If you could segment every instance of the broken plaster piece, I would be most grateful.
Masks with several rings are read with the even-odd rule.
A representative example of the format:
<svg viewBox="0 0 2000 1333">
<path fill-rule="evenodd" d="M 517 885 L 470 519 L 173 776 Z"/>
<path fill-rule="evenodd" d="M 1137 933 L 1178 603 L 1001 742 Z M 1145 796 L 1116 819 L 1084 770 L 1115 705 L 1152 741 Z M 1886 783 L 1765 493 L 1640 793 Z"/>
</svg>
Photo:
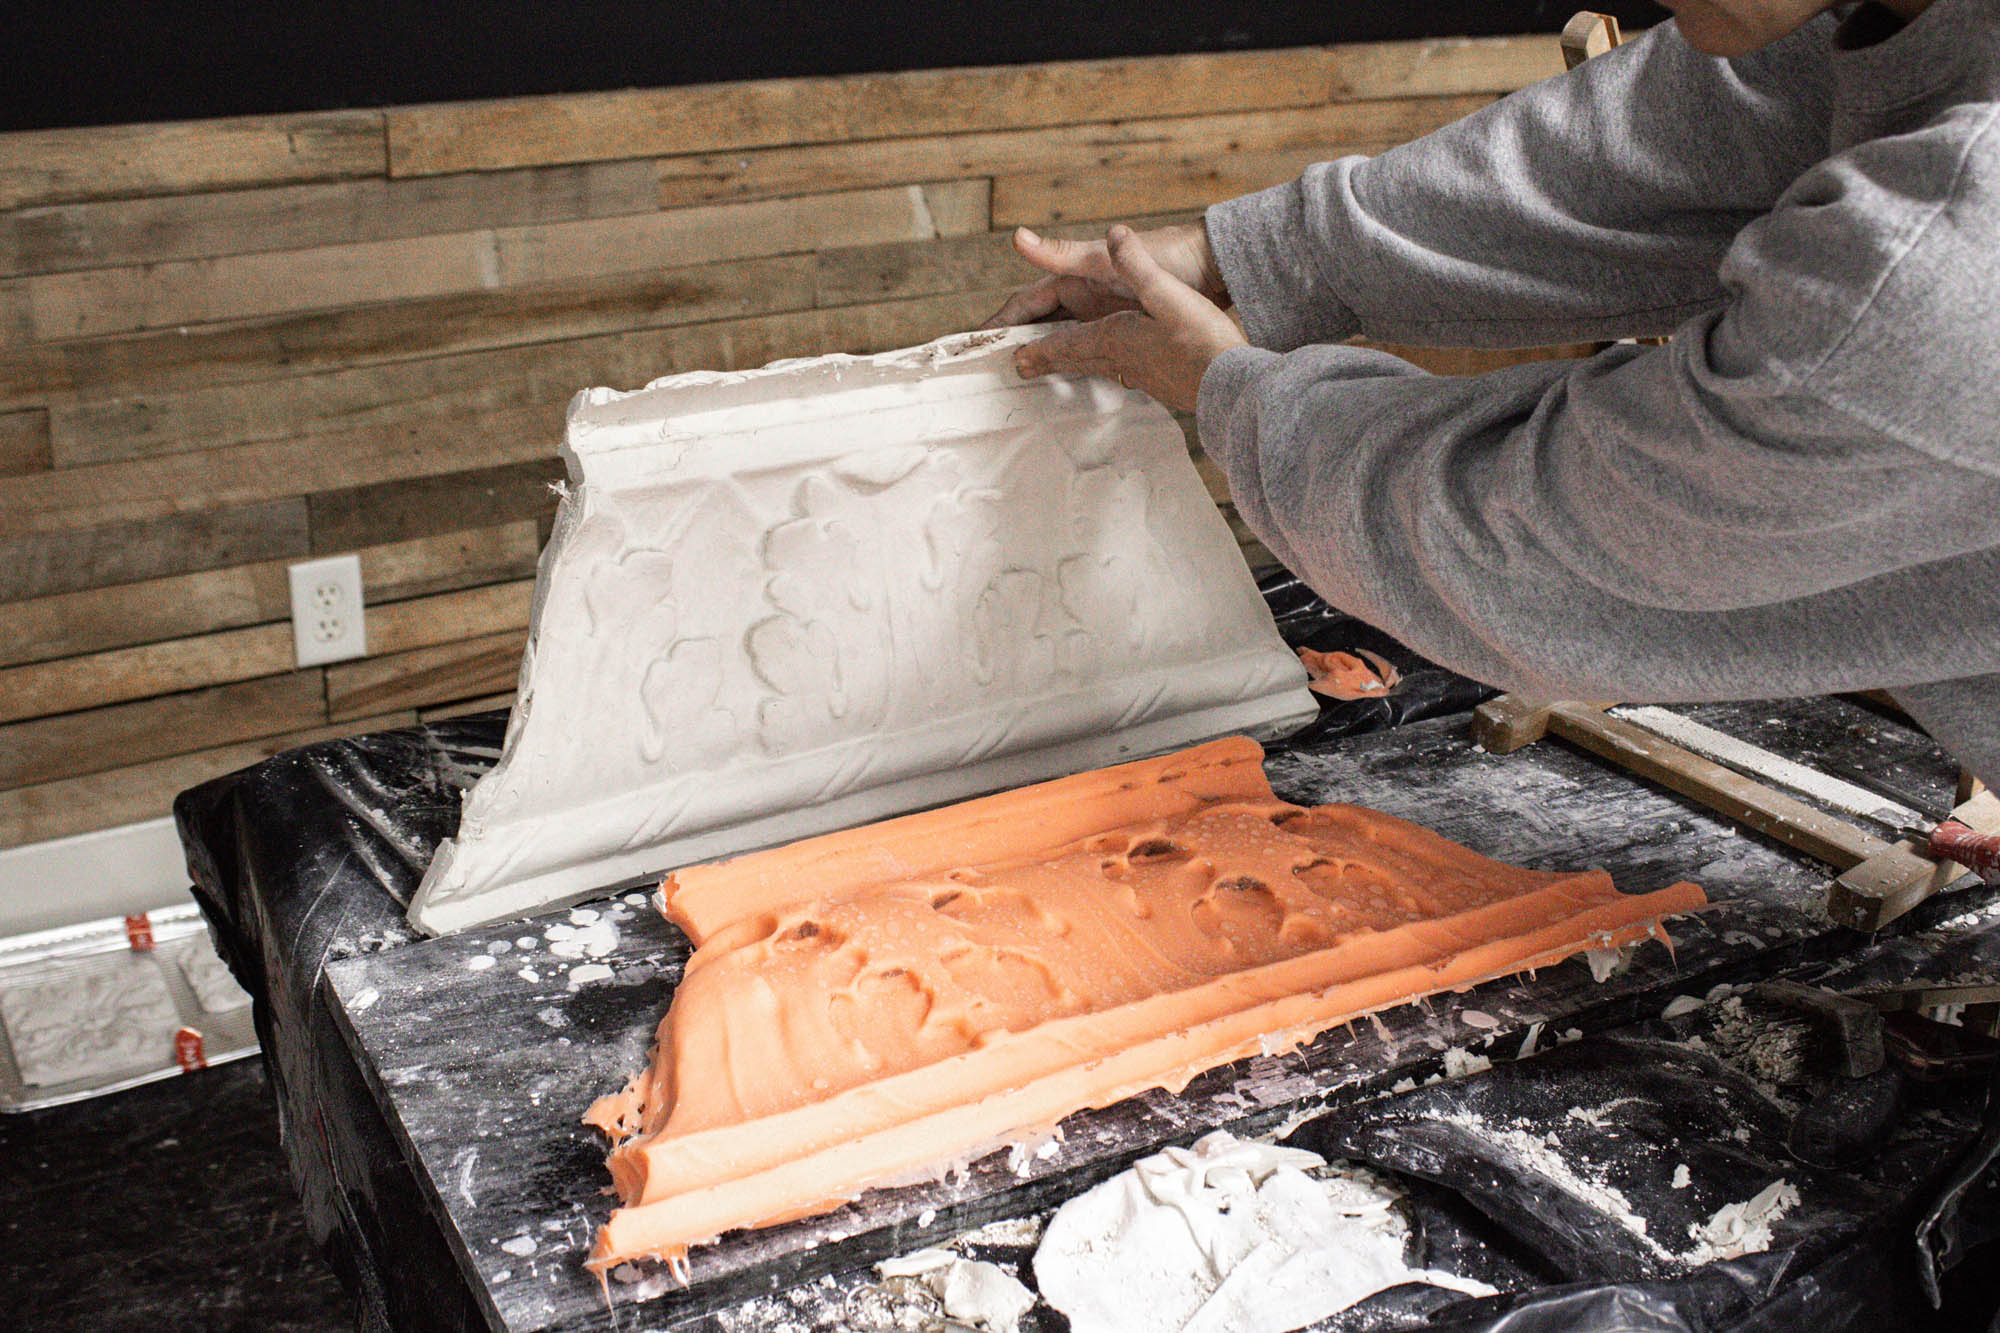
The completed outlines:
<svg viewBox="0 0 2000 1333">
<path fill-rule="evenodd" d="M 501 760 L 467 795 L 458 834 L 441 846 L 410 908 L 411 921 L 432 934 L 526 913 L 684 865 L 1238 732 L 1278 735 L 1317 715 L 1302 666 L 1284 643 L 1168 412 L 1147 397 L 1089 377 L 1018 378 L 1012 352 L 1047 327 L 956 336 L 903 352 L 782 362 L 752 372 L 679 374 L 631 394 L 593 388 L 572 402 L 563 452 L 571 479 L 538 572 L 528 647 Z"/>
</svg>

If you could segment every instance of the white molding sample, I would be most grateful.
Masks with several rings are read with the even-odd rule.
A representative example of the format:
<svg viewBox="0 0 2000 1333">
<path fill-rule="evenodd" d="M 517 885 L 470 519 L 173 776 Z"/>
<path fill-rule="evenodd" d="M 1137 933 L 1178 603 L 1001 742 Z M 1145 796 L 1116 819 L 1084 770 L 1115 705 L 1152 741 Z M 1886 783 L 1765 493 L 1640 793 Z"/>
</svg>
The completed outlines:
<svg viewBox="0 0 2000 1333">
<path fill-rule="evenodd" d="M 1179 425 L 1153 399 L 1094 378 L 1019 379 L 1011 353 L 1044 329 L 962 334 L 901 352 L 780 362 L 753 372 L 679 374 L 629 394 L 593 388 L 572 401 L 564 449 L 571 480 L 538 572 L 530 638 L 501 761 L 467 794 L 459 835 L 441 846 L 410 909 L 417 927 L 438 934 L 571 901 L 685 865 L 1241 732 L 1269 739 L 1316 715 L 1303 667 L 1282 641 L 1235 542 L 1195 472 Z"/>
</svg>

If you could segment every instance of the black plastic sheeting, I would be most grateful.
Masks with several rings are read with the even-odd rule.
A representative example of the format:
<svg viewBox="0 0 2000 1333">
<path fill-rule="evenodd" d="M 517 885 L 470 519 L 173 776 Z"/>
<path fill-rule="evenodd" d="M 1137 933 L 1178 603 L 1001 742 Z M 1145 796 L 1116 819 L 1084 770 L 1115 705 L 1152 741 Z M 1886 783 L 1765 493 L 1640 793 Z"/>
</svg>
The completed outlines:
<svg viewBox="0 0 2000 1333">
<path fill-rule="evenodd" d="M 1501 1289 L 1500 1296 L 1472 1300 L 1435 1290 L 1390 1292 L 1315 1327 L 1330 1333 L 1400 1333 L 1410 1329 L 1519 1333 L 1609 1329 L 1670 1333 L 1870 1333 L 1941 1327 L 1918 1278 L 1908 1217 L 1928 1200 L 1979 1129 L 1986 1087 L 1978 1080 L 1935 1088 L 1874 1159 L 1848 1172 L 1814 1168 L 1785 1151 L 1786 1110 L 1731 1066 L 1683 1044 L 1686 1034 L 1659 1022 L 1323 1117 L 1293 1134 L 1291 1144 L 1373 1165 L 1435 1186 L 1416 1199 L 1428 1264 L 1445 1264 Z M 1773 1224 L 1769 1250 L 1703 1262 L 1691 1229 L 1780 1179 L 1796 1188 L 1800 1199 Z M 1634 1215 L 1648 1220 L 1643 1235 L 1630 1224 Z"/>
<path fill-rule="evenodd" d="M 1671 1197 L 1671 1164 L 1701 1150 L 1696 1127 L 1736 1115 L 1753 1137 L 1717 1150 L 1716 1165 L 1746 1182 L 1780 1174 L 1807 1188 L 1803 1167 L 1781 1160 L 1782 1126 L 1716 1069 L 1661 1041 L 1587 1041 L 1537 1059 L 1370 1104 L 1301 1130 L 1305 1146 L 1372 1162 L 1408 1178 L 1430 1259 L 1482 1277 L 1509 1294 L 1476 1302 L 1425 1287 L 1386 1292 L 1320 1327 L 1336 1333 L 1381 1333 L 1414 1328 L 1516 1333 L 1563 1329 L 1818 1331 L 1931 1327 L 1912 1276 L 1910 1209 L 1948 1174 L 1978 1132 L 1979 1097 L 1966 1089 L 1907 1150 L 1892 1148 L 1872 1175 L 1815 1174 L 1787 1244 L 1755 1259 L 1668 1274 L 1602 1219 L 1564 1202 L 1452 1115 L 1562 1126 L 1565 1148 L 1660 1168 L 1626 1184 L 1629 1199 Z M 435 846 L 456 829 L 461 793 L 498 758 L 506 716 L 492 713 L 301 748 L 183 793 L 174 806 L 196 891 L 223 957 L 252 996 L 290 1168 L 313 1232 L 356 1292 L 362 1329 L 469 1330 L 487 1326 L 381 1110 L 349 1054 L 320 988 L 326 962 L 412 942 L 403 913 Z M 1327 608 L 1287 574 L 1263 582 L 1286 641 L 1323 650 L 1367 648 L 1393 661 L 1403 678 L 1387 699 L 1323 702 L 1319 718 L 1286 745 L 1313 745 L 1468 708 L 1491 692 L 1424 661 L 1382 634 Z M 1570 1106 L 1596 1106 L 1631 1096 L 1603 1135 L 1676 1133 L 1674 1153 L 1632 1153 L 1630 1143 L 1571 1141 Z M 1940 1242 L 1955 1256 L 1992 1229 L 1990 1171 L 1977 1171 Z M 1704 1216 L 1717 1205 L 1704 1193 L 1685 1202 Z"/>
</svg>

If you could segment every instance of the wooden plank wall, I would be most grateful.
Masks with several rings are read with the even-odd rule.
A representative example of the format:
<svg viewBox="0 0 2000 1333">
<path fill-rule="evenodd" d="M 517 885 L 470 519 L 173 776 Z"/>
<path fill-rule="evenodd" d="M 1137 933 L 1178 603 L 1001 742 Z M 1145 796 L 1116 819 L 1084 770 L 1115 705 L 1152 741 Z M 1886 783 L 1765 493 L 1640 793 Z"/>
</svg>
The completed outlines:
<svg viewBox="0 0 2000 1333">
<path fill-rule="evenodd" d="M 811 79 L 0 136 L 0 847 L 163 814 L 176 790 L 298 743 L 501 702 L 514 682 L 537 550 L 550 520 L 562 408 L 577 388 L 836 350 L 878 351 L 976 325 L 1026 273 L 1006 245 L 1015 224 L 1094 235 L 1110 220 L 1175 215 L 1291 177 L 1312 160 L 1393 146 L 1560 68 L 1554 40 L 1541 37 L 1334 47 Z M 285 566 L 299 557 L 354 551 L 365 570 L 370 657 L 321 669 L 293 670 Z"/>
</svg>

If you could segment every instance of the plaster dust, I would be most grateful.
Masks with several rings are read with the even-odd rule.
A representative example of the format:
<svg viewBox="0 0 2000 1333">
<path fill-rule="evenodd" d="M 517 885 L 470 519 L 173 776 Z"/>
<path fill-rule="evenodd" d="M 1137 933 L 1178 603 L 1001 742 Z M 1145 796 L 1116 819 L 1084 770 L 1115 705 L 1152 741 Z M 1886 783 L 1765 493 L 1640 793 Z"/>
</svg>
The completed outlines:
<svg viewBox="0 0 2000 1333">
<path fill-rule="evenodd" d="M 0 1013 L 22 1082 L 32 1087 L 48 1087 L 86 1079 L 96 1080 L 141 1068 L 172 1063 L 174 1035 L 182 1022 L 157 961 L 147 954 L 122 951 L 52 962 L 45 970 L 9 977 L 0 990 Z"/>
<path fill-rule="evenodd" d="M 1420 1281 L 1474 1295 L 1494 1295 L 1494 1288 L 1448 1273 L 1410 1267 L 1404 1260 L 1410 1229 L 1395 1208 L 1399 1195 L 1370 1173 L 1351 1171 L 1316 1180 L 1305 1173 L 1327 1166 L 1315 1153 L 1243 1141 L 1218 1130 L 1187 1148 L 1169 1148 L 1063 1205 L 1049 1222 L 1033 1264 L 1043 1298 L 1067 1316 L 1074 1333 L 1281 1333 L 1328 1317 L 1383 1289 Z"/>
<path fill-rule="evenodd" d="M 1626 896 L 1601 871 L 1567 875 L 1505 867 L 1402 820 L 1349 806 L 1295 807 L 1273 797 L 1255 741 L 1237 738 L 677 873 L 664 889 L 668 914 L 697 945 L 657 1034 L 653 1065 L 586 1117 L 619 1142 L 608 1162 L 622 1204 L 598 1235 L 593 1267 L 644 1256 L 673 1260 L 724 1231 L 824 1212 L 876 1185 L 922 1178 L 1011 1142 L 1038 1145 L 1065 1115 L 1162 1087 L 1175 1091 L 1203 1069 L 1301 1042 L 1368 1011 L 1552 962 L 1589 945 L 1660 935 L 1659 918 L 1704 903 L 1694 885 Z M 1460 1050 L 1455 1059 L 1468 1070 L 1486 1059 Z"/>
<path fill-rule="evenodd" d="M 1081 376 L 1021 381 L 1012 368 L 1013 348 L 1048 333 L 1044 327 L 955 337 L 900 352 L 785 362 L 747 373 L 675 375 L 631 394 L 593 388 L 572 402 L 563 450 L 571 478 L 538 571 L 529 640 L 501 761 L 467 793 L 458 834 L 440 847 L 411 906 L 410 921 L 432 934 L 520 915 L 689 864 L 1241 731 L 1276 736 L 1317 715 L 1302 666 L 1283 640 L 1169 413 L 1144 395 Z"/>
</svg>

